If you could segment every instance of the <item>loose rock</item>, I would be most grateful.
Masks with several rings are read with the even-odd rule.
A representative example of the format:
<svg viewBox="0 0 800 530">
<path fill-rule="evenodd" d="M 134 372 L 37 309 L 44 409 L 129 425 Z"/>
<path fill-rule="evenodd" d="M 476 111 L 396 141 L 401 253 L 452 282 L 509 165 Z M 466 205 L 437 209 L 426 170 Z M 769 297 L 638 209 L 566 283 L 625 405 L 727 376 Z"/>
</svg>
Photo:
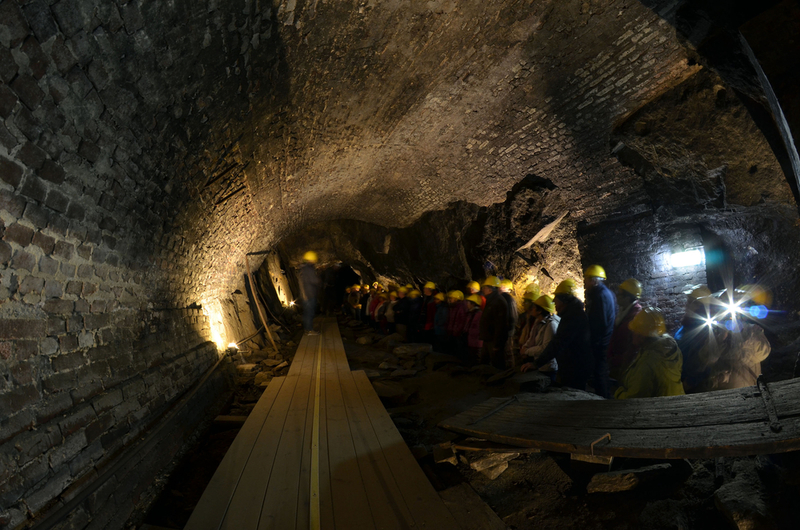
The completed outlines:
<svg viewBox="0 0 800 530">
<path fill-rule="evenodd" d="M 509 465 L 508 462 L 503 462 L 503 463 L 480 471 L 481 475 L 482 474 L 491 480 L 495 479 L 506 470 L 507 470 Z"/>
<path fill-rule="evenodd" d="M 392 353 L 399 357 L 407 357 L 424 355 L 430 353 L 432 350 L 432 345 L 424 343 L 412 343 L 395 347 Z"/>
<path fill-rule="evenodd" d="M 520 453 L 513 452 L 515 453 L 496 453 L 474 460 L 470 463 L 470 467 L 477 471 L 481 471 L 498 466 L 511 460 L 519 457 Z"/>
<path fill-rule="evenodd" d="M 622 470 L 611 472 L 595 474 L 587 486 L 587 493 L 606 493 L 626 491 L 634 489 L 643 483 L 663 477 L 673 469 L 671 464 L 665 463 L 648 466 L 631 470 Z"/>
<path fill-rule="evenodd" d="M 718 489 L 714 495 L 715 504 L 718 510 L 739 530 L 757 530 L 774 528 L 775 526 L 771 519 L 766 501 L 767 493 L 756 471 L 752 461 L 738 461 L 734 466 L 735 478 Z"/>
</svg>

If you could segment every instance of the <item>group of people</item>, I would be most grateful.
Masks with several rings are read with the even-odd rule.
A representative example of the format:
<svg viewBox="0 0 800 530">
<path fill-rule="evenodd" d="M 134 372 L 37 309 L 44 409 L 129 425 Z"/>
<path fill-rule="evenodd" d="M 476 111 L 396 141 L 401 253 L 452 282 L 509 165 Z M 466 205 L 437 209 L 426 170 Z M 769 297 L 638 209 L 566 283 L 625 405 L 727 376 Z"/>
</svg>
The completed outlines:
<svg viewBox="0 0 800 530">
<path fill-rule="evenodd" d="M 634 278 L 623 281 L 614 292 L 606 285 L 607 275 L 600 265 L 592 265 L 584 271 L 585 302 L 578 297 L 576 282 L 569 277 L 558 284 L 552 296 L 540 293 L 536 284 L 529 285 L 522 296 L 522 312 L 518 310 L 511 280 L 490 276 L 481 284 L 471 280 L 463 290 L 440 292 L 434 282 L 427 282 L 420 291 L 412 285 L 354 285 L 346 289 L 342 311 L 386 334 L 397 333 L 403 341 L 431 343 L 439 351 L 456 355 L 466 362 L 492 365 L 499 369 L 539 370 L 565 386 L 585 390 L 590 382 L 595 393 L 605 398 L 655 397 L 753 385 L 760 372 L 760 363 L 769 355 L 770 347 L 761 326 L 718 309 L 725 305 L 704 286 L 695 289 L 689 296 L 683 324 L 674 337 L 668 335 L 664 316 L 657 308 L 642 306 L 642 284 Z M 732 304 L 739 312 L 741 304 Z"/>
</svg>

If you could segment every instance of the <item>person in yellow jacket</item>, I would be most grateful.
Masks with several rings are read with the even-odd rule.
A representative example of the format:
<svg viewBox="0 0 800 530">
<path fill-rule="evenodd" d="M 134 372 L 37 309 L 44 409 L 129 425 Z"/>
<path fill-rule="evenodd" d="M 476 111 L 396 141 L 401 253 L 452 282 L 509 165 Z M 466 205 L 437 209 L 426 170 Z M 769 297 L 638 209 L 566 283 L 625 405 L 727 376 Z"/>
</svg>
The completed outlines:
<svg viewBox="0 0 800 530">
<path fill-rule="evenodd" d="M 684 391 L 681 381 L 682 355 L 675 339 L 666 334 L 665 320 L 659 310 L 651 307 L 646 307 L 639 312 L 629 324 L 629 329 L 633 332 L 632 341 L 637 353 L 633 361 L 623 375 L 622 383 L 615 393 L 615 399 L 623 399 L 664 396 L 683 395 Z"/>
</svg>

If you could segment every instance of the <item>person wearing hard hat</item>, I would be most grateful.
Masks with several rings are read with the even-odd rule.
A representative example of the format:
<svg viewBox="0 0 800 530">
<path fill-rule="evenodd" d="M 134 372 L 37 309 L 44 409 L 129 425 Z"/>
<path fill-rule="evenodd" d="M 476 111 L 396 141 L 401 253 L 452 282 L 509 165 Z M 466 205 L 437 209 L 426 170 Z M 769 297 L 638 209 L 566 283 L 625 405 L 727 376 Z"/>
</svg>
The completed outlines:
<svg viewBox="0 0 800 530">
<path fill-rule="evenodd" d="M 434 345 L 436 340 L 435 327 L 435 317 L 438 306 L 435 299 L 436 292 L 436 283 L 429 281 L 424 284 L 419 323 L 419 336 L 421 341 Z"/>
<path fill-rule="evenodd" d="M 447 324 L 446 328 L 447 334 L 447 344 L 446 353 L 455 354 L 459 351 L 458 345 L 460 336 L 462 335 L 468 309 L 468 305 L 462 292 L 458 290 L 454 290 L 447 293 L 447 302 L 449 307 Z"/>
<path fill-rule="evenodd" d="M 346 301 L 348 313 L 352 318 L 357 319 L 359 318 L 360 304 L 360 297 L 361 285 L 353 285 L 348 296 Z"/>
<path fill-rule="evenodd" d="M 407 297 L 408 289 L 405 287 L 400 287 L 397 292 L 398 294 L 398 300 L 394 307 L 395 331 L 401 336 L 401 340 L 406 341 L 408 338 L 408 326 L 410 306 L 411 300 Z"/>
<path fill-rule="evenodd" d="M 480 284 L 476 281 L 470 281 L 467 285 L 466 292 L 466 296 L 476 295 L 481 298 L 481 310 L 484 311 L 486 303 L 486 298 L 482 294 L 482 289 Z"/>
<path fill-rule="evenodd" d="M 629 322 L 629 328 L 632 332 L 633 345 L 636 350 L 636 356 L 623 375 L 621 385 L 615 392 L 615 399 L 621 399 L 683 395 L 684 389 L 681 381 L 682 355 L 677 343 L 673 338 L 666 334 L 665 318 L 657 308 L 645 307 Z"/>
<path fill-rule="evenodd" d="M 409 306 L 408 338 L 410 342 L 418 342 L 420 338 L 419 328 L 420 330 L 420 322 L 422 318 L 422 313 L 423 309 L 422 304 L 422 294 L 418 289 L 412 289 L 408 294 Z"/>
<path fill-rule="evenodd" d="M 517 363 L 517 348 L 515 344 L 515 334 L 519 316 L 516 301 L 510 292 L 513 290 L 513 282 L 508 279 L 503 279 L 500 283 L 499 292 L 506 302 L 507 306 L 507 323 L 508 339 L 506 343 L 505 354 L 505 363 L 507 368 L 514 368 Z"/>
<path fill-rule="evenodd" d="M 594 362 L 593 380 L 595 393 L 605 398 L 610 398 L 609 375 L 609 368 L 607 358 L 608 346 L 613 332 L 616 313 L 616 302 L 614 294 L 605 284 L 607 278 L 605 270 L 600 265 L 591 265 L 584 272 L 584 278 L 586 314 L 589 321 L 592 350 Z"/>
<path fill-rule="evenodd" d="M 523 312 L 519 318 L 518 325 L 519 329 L 517 346 L 521 347 L 527 342 L 531 330 L 535 324 L 535 315 L 534 311 L 535 305 L 535 300 L 539 298 L 540 294 L 538 287 L 533 284 L 530 284 L 523 295 Z"/>
<path fill-rule="evenodd" d="M 761 364 L 770 355 L 771 347 L 762 327 L 751 320 L 751 314 L 747 309 L 748 305 L 754 305 L 744 290 L 730 290 L 722 294 L 721 300 L 714 298 L 717 314 L 709 327 L 708 339 L 696 354 L 693 366 L 686 370 L 689 374 L 689 382 L 684 381 L 684 387 L 687 392 L 697 392 L 732 389 L 756 385 L 758 377 L 761 373 Z"/>
<path fill-rule="evenodd" d="M 434 326 L 435 340 L 434 347 L 436 352 L 444 352 L 446 348 L 447 338 L 447 326 L 449 310 L 449 306 L 446 302 L 444 293 L 439 292 L 434 295 L 434 303 L 436 310 L 434 318 Z"/>
<path fill-rule="evenodd" d="M 576 295 L 577 286 L 574 280 L 567 278 L 557 285 L 554 295 L 554 305 L 560 321 L 555 335 L 539 356 L 533 362 L 534 368 L 538 369 L 557 358 L 559 377 L 562 384 L 568 387 L 585 390 L 592 367 L 593 362 L 590 341 L 589 323 L 585 312 L 583 303 Z"/>
<path fill-rule="evenodd" d="M 480 338 L 480 324 L 482 317 L 482 311 L 480 307 L 482 302 L 481 296 L 472 293 L 465 301 L 468 306 L 468 310 L 465 317 L 464 326 L 461 332 L 461 350 L 458 356 L 470 363 L 480 362 L 484 342 Z"/>
<path fill-rule="evenodd" d="M 698 285 L 688 293 L 686 303 L 684 316 L 681 321 L 681 325 L 675 333 L 675 337 L 683 356 L 683 368 L 682 379 L 687 392 L 697 387 L 708 375 L 708 366 L 698 358 L 698 354 L 709 340 L 715 341 L 713 321 L 719 307 L 716 303 L 709 288 L 705 285 Z"/>
<path fill-rule="evenodd" d="M 642 285 L 638 280 L 631 278 L 620 284 L 617 293 L 617 298 L 619 309 L 615 318 L 614 329 L 609 344 L 607 356 L 611 378 L 619 382 L 626 368 L 632 361 L 635 355 L 632 343 L 632 335 L 628 325 L 643 307 L 639 303 L 642 293 Z"/>
<path fill-rule="evenodd" d="M 318 261 L 318 257 L 315 251 L 307 251 L 303 256 L 303 264 L 300 269 L 300 277 L 303 296 L 303 322 L 305 332 L 310 335 L 317 335 L 313 328 L 313 320 L 316 310 L 317 297 L 318 297 L 321 281 L 316 271 L 315 265 Z"/>
<path fill-rule="evenodd" d="M 379 312 L 379 316 L 384 334 L 390 334 L 395 332 L 395 313 L 394 308 L 397 302 L 398 296 L 397 292 L 393 290 L 389 292 L 388 299 Z"/>
<path fill-rule="evenodd" d="M 359 319 L 365 324 L 369 325 L 369 313 L 368 313 L 370 297 L 371 297 L 369 284 L 363 284 L 361 290 L 361 294 L 359 302 L 360 306 Z"/>
<path fill-rule="evenodd" d="M 534 321 L 526 342 L 522 345 L 520 353 L 524 364 L 520 367 L 523 373 L 536 368 L 534 362 L 543 352 L 556 334 L 561 318 L 555 314 L 556 309 L 552 298 L 544 295 L 537 298 L 532 305 L 531 311 Z M 550 362 L 539 367 L 539 371 L 547 373 L 554 382 L 558 368 L 557 361 L 554 357 Z"/>
<path fill-rule="evenodd" d="M 499 291 L 500 281 L 496 276 L 490 276 L 484 282 L 482 286 L 483 293 L 486 299 L 486 306 L 482 313 L 480 321 L 480 339 L 484 342 L 481 354 L 481 363 L 490 363 L 497 369 L 506 369 L 505 350 L 508 339 L 508 304 Z"/>
</svg>

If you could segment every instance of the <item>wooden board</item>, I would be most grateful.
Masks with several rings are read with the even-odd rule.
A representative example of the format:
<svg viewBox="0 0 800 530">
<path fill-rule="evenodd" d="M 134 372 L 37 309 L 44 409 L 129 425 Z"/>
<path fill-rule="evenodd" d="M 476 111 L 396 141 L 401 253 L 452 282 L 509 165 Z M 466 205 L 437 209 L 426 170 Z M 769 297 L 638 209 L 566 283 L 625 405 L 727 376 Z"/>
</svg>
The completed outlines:
<svg viewBox="0 0 800 530">
<path fill-rule="evenodd" d="M 382 450 L 390 466 L 393 476 L 402 492 L 404 500 L 420 529 L 443 529 L 459 527 L 453 517 L 443 504 L 402 438 L 382 404 L 364 371 L 359 371 L 352 374 L 355 383 L 364 402 L 373 428 L 380 442 Z"/>
<path fill-rule="evenodd" d="M 283 384 L 285 376 L 272 379 L 246 421 L 217 469 L 185 527 L 186 530 L 214 530 L 218 529 L 226 513 L 237 484 L 249 459 L 267 417 Z"/>
<path fill-rule="evenodd" d="M 458 525 L 417 464 L 363 372 L 351 373 L 335 320 L 325 319 L 320 336 L 305 336 L 301 342 L 287 376 L 273 379 L 245 423 L 203 495 L 186 528 L 193 530 L 221 530 L 310 529 L 318 516 L 320 529 L 456 529 Z"/>
<path fill-rule="evenodd" d="M 580 454 L 592 454 L 591 444 L 607 433 L 611 435 L 611 441 L 605 440 L 594 445 L 594 455 L 651 458 L 705 458 L 719 456 L 741 456 L 792 451 L 800 448 L 800 379 L 769 384 L 781 429 L 777 434 L 769 428 L 769 417 L 760 393 L 756 387 L 682 396 L 625 400 L 558 401 L 548 398 L 546 394 L 517 396 L 517 400 L 491 413 L 508 398 L 494 398 L 440 423 L 440 427 L 463 434 L 509 445 Z"/>
</svg>

